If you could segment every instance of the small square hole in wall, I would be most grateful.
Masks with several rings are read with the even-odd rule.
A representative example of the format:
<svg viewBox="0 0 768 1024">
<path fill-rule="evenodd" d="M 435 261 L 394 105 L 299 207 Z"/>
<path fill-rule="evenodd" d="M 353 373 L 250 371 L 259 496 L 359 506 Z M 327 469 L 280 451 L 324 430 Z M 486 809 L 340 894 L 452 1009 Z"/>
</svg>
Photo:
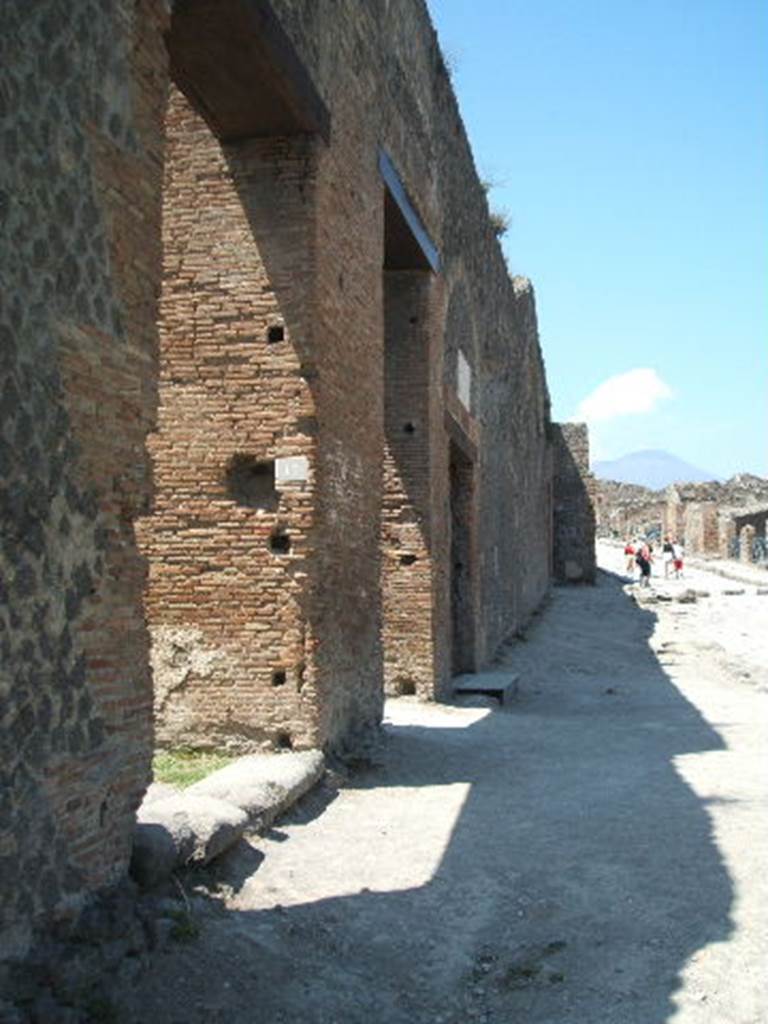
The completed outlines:
<svg viewBox="0 0 768 1024">
<path fill-rule="evenodd" d="M 404 424 L 403 429 L 404 433 L 409 434 L 409 435 L 414 433 L 416 428 L 414 424 L 409 421 Z"/>
<path fill-rule="evenodd" d="M 277 669 L 272 672 L 272 686 L 277 687 L 285 685 L 287 677 L 286 675 L 286 671 L 282 669 Z"/>
<path fill-rule="evenodd" d="M 270 549 L 273 554 L 281 555 L 288 554 L 291 549 L 291 537 L 283 528 L 279 528 L 271 534 L 269 542 Z"/>
<path fill-rule="evenodd" d="M 400 564 L 404 566 L 410 566 L 414 564 L 417 560 L 417 555 L 408 553 L 400 556 Z"/>
<path fill-rule="evenodd" d="M 273 324 L 268 327 L 267 332 L 267 342 L 270 344 L 278 343 L 284 340 L 284 326 L 281 324 Z"/>
<path fill-rule="evenodd" d="M 397 691 L 399 696 L 414 696 L 416 693 L 416 683 L 411 679 L 400 679 L 397 683 Z"/>
<path fill-rule="evenodd" d="M 267 511 L 273 511 L 278 507 L 279 495 L 275 488 L 275 461 L 259 460 L 253 455 L 238 453 L 231 458 L 226 469 L 226 485 L 229 498 L 244 507 L 261 509 Z"/>
<path fill-rule="evenodd" d="M 275 739 L 275 747 L 279 750 L 289 750 L 293 749 L 293 744 L 291 734 L 285 731 L 281 731 L 276 734 Z"/>
</svg>

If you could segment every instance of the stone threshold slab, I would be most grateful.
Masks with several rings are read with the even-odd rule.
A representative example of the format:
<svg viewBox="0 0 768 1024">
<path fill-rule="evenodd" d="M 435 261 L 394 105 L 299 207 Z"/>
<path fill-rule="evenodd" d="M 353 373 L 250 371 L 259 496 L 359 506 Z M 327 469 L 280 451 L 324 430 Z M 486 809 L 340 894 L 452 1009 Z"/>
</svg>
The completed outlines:
<svg viewBox="0 0 768 1024">
<path fill-rule="evenodd" d="M 514 699 L 519 691 L 519 674 L 508 670 L 494 670 L 477 673 L 468 673 L 454 677 L 452 684 L 454 695 L 484 695 L 496 698 L 501 705 Z"/>
</svg>

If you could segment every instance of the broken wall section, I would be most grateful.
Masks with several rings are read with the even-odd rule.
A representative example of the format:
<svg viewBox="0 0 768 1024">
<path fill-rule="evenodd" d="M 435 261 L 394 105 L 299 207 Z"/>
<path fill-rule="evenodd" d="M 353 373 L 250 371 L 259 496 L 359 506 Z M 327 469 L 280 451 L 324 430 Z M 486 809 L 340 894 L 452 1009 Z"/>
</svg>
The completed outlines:
<svg viewBox="0 0 768 1024">
<path fill-rule="evenodd" d="M 554 498 L 554 573 L 557 580 L 573 582 L 594 582 L 596 571 L 595 540 L 595 480 L 589 469 L 589 442 L 587 425 L 582 423 L 552 424 Z"/>
</svg>

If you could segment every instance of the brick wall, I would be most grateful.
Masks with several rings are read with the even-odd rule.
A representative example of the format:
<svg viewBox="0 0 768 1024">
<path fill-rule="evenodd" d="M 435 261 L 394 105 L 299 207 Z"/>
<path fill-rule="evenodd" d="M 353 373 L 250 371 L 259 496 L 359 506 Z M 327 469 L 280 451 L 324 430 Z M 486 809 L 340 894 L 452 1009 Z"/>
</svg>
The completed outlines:
<svg viewBox="0 0 768 1024">
<path fill-rule="evenodd" d="M 385 387 L 385 447 L 382 520 L 383 649 L 386 691 L 392 694 L 415 693 L 431 697 L 438 682 L 433 642 L 434 616 L 434 537 L 431 501 L 433 485 L 432 438 L 435 427 L 442 437 L 442 423 L 434 424 L 430 414 L 433 391 L 430 378 L 435 346 L 433 345 L 435 312 L 429 298 L 434 286 L 433 275 L 423 270 L 384 270 Z"/>
<path fill-rule="evenodd" d="M 248 749 L 262 745 L 307 747 L 318 743 L 316 667 L 306 606 L 308 574 L 312 572 L 317 423 L 311 337 L 315 267 L 315 160 L 313 143 L 305 138 L 252 140 L 223 148 L 185 98 L 174 89 L 168 106 L 166 168 L 163 201 L 163 287 L 160 308 L 160 406 L 158 431 L 150 441 L 156 481 L 155 512 L 141 523 L 140 538 L 151 567 L 146 609 L 152 626 L 157 742 L 216 748 Z"/>
<path fill-rule="evenodd" d="M 0 10 L 4 57 L 1 73 L 3 159 L 0 168 L 0 214 L 7 243 L 0 252 L 0 440 L 2 544 L 0 548 L 0 824 L 0 955 L 24 950 L 34 921 L 120 878 L 128 861 L 135 810 L 148 780 L 152 741 L 148 642 L 141 606 L 145 567 L 133 540 L 133 523 L 151 497 L 144 441 L 155 414 L 156 291 L 159 269 L 162 109 L 167 74 L 161 11 L 151 2 L 65 5 L 46 0 L 33 4 L 9 1 Z"/>
</svg>

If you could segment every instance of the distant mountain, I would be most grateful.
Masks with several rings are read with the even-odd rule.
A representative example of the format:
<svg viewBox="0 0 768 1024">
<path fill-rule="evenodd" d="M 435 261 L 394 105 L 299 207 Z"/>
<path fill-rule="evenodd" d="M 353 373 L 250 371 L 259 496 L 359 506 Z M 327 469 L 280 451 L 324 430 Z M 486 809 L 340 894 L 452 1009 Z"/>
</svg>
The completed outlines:
<svg viewBox="0 0 768 1024">
<path fill-rule="evenodd" d="M 598 478 L 639 485 L 655 490 L 663 489 L 671 483 L 682 482 L 693 483 L 720 480 L 716 475 L 693 465 L 667 452 L 660 450 L 646 450 L 628 454 L 615 460 L 599 461 L 592 464 L 592 471 Z"/>
</svg>

